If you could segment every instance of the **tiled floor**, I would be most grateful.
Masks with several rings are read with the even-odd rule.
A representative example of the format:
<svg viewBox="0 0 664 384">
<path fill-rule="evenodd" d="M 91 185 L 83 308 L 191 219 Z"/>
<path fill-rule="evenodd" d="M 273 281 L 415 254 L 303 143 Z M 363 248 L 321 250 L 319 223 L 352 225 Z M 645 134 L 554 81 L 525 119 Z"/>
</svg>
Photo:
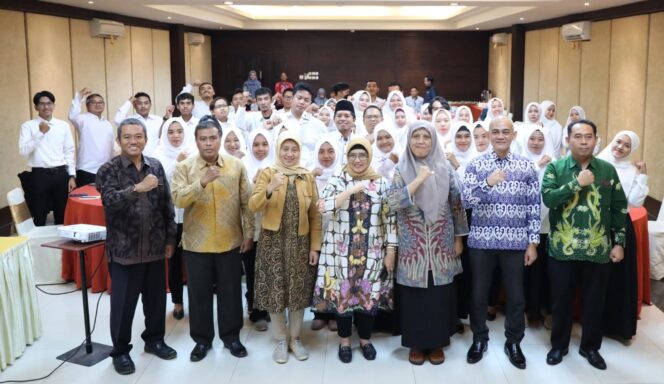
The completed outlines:
<svg viewBox="0 0 664 384">
<path fill-rule="evenodd" d="M 205 360 L 194 364 L 189 361 L 189 353 L 194 344 L 188 334 L 188 317 L 178 322 L 168 315 L 166 341 L 179 352 L 178 358 L 171 361 L 164 361 L 143 352 L 143 343 L 140 339 L 143 320 L 140 302 L 134 324 L 135 347 L 131 354 L 138 370 L 133 375 L 120 376 L 115 373 L 109 358 L 90 368 L 67 363 L 42 383 L 230 383 L 286 383 L 290 384 L 339 383 L 419 383 L 557 383 L 664 383 L 664 314 L 654 306 L 644 306 L 637 334 L 629 346 L 606 338 L 602 350 L 609 370 L 599 371 L 591 367 L 577 353 L 580 329 L 575 325 L 570 353 L 559 366 L 551 367 L 544 362 L 548 347 L 548 333 L 545 329 L 528 330 L 521 345 L 528 360 L 528 369 L 520 370 L 512 367 L 501 349 L 505 339 L 502 333 L 503 318 L 490 322 L 491 336 L 490 348 L 482 361 L 472 366 L 465 363 L 465 354 L 472 338 L 468 329 L 464 334 L 453 338 L 451 346 L 445 351 L 447 359 L 442 366 L 426 365 L 415 367 L 407 363 L 407 350 L 400 346 L 400 338 L 378 334 L 373 340 L 378 352 L 377 360 L 372 362 L 364 360 L 356 346 L 353 363 L 347 365 L 340 363 L 336 355 L 338 342 L 336 334 L 326 331 L 313 332 L 308 328 L 311 314 L 307 314 L 303 339 L 311 354 L 310 359 L 301 363 L 292 358 L 284 365 L 275 364 L 271 359 L 273 343 L 269 332 L 256 332 L 247 324 L 244 328 L 241 337 L 249 352 L 249 356 L 243 359 L 236 359 L 216 340 L 213 349 Z M 54 357 L 77 345 L 84 338 L 80 292 L 68 295 L 50 296 L 38 293 L 43 323 L 43 336 L 25 351 L 22 357 L 0 374 L 0 381 L 34 378 L 45 375 L 61 362 Z M 93 340 L 110 345 L 109 326 L 109 296 L 103 294 Z M 92 317 L 99 294 L 90 295 Z M 54 291 L 72 290 L 72 285 L 48 288 Z"/>
</svg>

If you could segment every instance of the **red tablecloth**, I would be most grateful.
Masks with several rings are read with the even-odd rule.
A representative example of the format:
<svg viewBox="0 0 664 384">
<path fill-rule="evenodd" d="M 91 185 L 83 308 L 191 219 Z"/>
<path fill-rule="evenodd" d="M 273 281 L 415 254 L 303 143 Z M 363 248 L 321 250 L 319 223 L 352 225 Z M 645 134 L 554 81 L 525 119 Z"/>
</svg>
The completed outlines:
<svg viewBox="0 0 664 384">
<path fill-rule="evenodd" d="M 99 193 L 94 186 L 87 185 L 73 191 L 72 194 L 84 194 L 99 197 L 95 199 L 86 199 L 78 197 L 70 197 L 67 203 L 64 220 L 64 225 L 79 224 L 88 224 L 105 226 L 105 220 L 103 207 Z M 105 254 L 105 247 L 100 246 L 86 251 L 86 273 L 87 281 L 92 292 L 111 291 L 111 281 L 108 271 L 108 266 Z M 75 281 L 78 288 L 81 288 L 80 269 L 78 255 L 74 252 L 63 251 L 62 264 L 62 278 L 68 281 Z M 168 291 L 168 263 L 164 263 L 166 270 L 166 285 Z M 95 270 L 99 266 L 93 277 L 92 274 Z"/>
<path fill-rule="evenodd" d="M 480 117 L 483 110 L 483 108 L 479 106 L 475 103 L 452 103 L 451 105 L 456 107 L 463 106 L 467 106 L 471 110 L 473 117 L 473 121 L 478 121 Z"/>
<path fill-rule="evenodd" d="M 648 233 L 648 215 L 645 208 L 630 208 L 630 216 L 634 227 L 636 242 L 637 276 L 638 284 L 637 293 L 638 313 L 640 314 L 641 308 L 643 303 L 651 305 L 650 280 L 649 242 Z"/>
</svg>

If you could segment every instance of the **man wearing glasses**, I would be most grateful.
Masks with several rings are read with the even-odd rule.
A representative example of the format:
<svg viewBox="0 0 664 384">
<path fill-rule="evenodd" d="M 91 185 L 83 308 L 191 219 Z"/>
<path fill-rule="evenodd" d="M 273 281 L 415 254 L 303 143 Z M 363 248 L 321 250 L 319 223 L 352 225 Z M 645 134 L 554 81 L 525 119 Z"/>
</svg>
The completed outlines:
<svg viewBox="0 0 664 384">
<path fill-rule="evenodd" d="M 100 166 L 110 160 L 113 155 L 115 141 L 113 128 L 110 122 L 102 115 L 105 108 L 105 102 L 101 94 L 93 93 L 89 88 L 84 88 L 75 94 L 68 116 L 77 131 L 79 142 L 76 167 L 76 184 L 80 186 L 95 183 L 96 174 Z M 84 99 L 87 113 L 81 113 L 81 103 Z"/>
<path fill-rule="evenodd" d="M 69 125 L 65 121 L 54 118 L 55 98 L 51 92 L 47 91 L 36 92 L 33 98 L 34 109 L 39 113 L 34 119 L 27 121 L 22 125 L 19 140 L 19 153 L 28 159 L 27 164 L 32 168 L 31 177 L 33 181 L 29 183 L 27 193 L 30 197 L 30 208 L 33 215 L 35 225 L 40 226 L 45 225 L 46 217 L 49 211 L 53 210 L 55 224 L 63 224 L 65 208 L 69 192 L 75 188 L 75 165 L 74 158 L 75 146 Z"/>
</svg>

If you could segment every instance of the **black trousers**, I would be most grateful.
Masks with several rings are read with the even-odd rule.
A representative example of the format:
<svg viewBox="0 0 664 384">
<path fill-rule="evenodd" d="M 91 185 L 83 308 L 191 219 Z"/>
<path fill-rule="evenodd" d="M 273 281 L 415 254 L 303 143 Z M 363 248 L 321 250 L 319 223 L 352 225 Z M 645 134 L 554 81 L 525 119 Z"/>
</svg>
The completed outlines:
<svg viewBox="0 0 664 384">
<path fill-rule="evenodd" d="M 525 302 L 523 288 L 524 262 L 524 251 L 502 250 L 487 250 L 470 248 L 469 254 L 472 273 L 472 299 L 470 317 L 470 324 L 474 340 L 489 340 L 489 330 L 486 324 L 488 297 L 494 269 L 499 265 L 501 270 L 507 298 L 505 329 L 505 335 L 509 343 L 519 342 L 524 338 L 525 323 L 524 318 Z"/>
<path fill-rule="evenodd" d="M 611 265 L 610 263 L 601 264 L 584 261 L 560 261 L 552 258 L 548 261 L 553 305 L 552 310 L 552 327 L 551 340 L 552 348 L 563 349 L 569 347 L 573 316 L 573 305 L 577 284 L 582 283 L 582 329 L 581 348 L 585 350 L 599 350 L 602 342 L 603 328 L 603 311 Z"/>
<path fill-rule="evenodd" d="M 241 254 L 245 277 L 246 285 L 247 289 L 245 295 L 248 305 L 249 320 L 253 322 L 256 322 L 262 319 L 267 319 L 268 315 L 267 311 L 260 310 L 254 307 L 254 297 L 255 267 L 255 263 L 257 246 L 257 242 L 254 242 L 252 249 Z"/>
<path fill-rule="evenodd" d="M 219 335 L 224 344 L 228 344 L 239 339 L 239 334 L 243 324 L 241 281 L 242 263 L 238 247 L 230 251 L 222 253 L 198 253 L 185 250 L 183 254 L 188 272 L 188 287 L 190 326 L 190 335 L 196 343 L 211 346 L 214 336 L 213 303 L 214 294 L 217 294 L 217 310 Z"/>
<path fill-rule="evenodd" d="M 165 330 L 166 290 L 164 267 L 164 260 L 152 262 L 129 265 L 123 265 L 113 262 L 108 263 L 112 282 L 110 324 L 110 329 L 113 345 L 112 358 L 127 353 L 131 350 L 131 333 L 133 319 L 139 295 L 141 296 L 145 321 L 145 329 L 141 336 L 146 343 L 164 340 Z"/>
<path fill-rule="evenodd" d="M 67 165 L 53 168 L 32 168 L 32 175 L 30 209 L 36 226 L 45 226 L 47 214 L 52 210 L 54 214 L 54 224 L 64 224 L 64 215 L 66 204 L 68 197 L 68 189 L 69 175 L 67 169 Z"/>
<path fill-rule="evenodd" d="M 354 320 L 360 339 L 368 340 L 370 339 L 375 318 L 375 316 L 365 313 L 355 312 L 350 315 L 337 315 L 336 317 L 338 329 L 337 327 L 338 336 L 342 338 L 351 338 L 353 321 Z"/>
<path fill-rule="evenodd" d="M 81 170 L 77 170 L 76 173 L 76 184 L 79 188 L 86 185 L 91 184 L 95 184 L 96 179 L 96 175 L 97 174 L 88 172 Z"/>
<path fill-rule="evenodd" d="M 183 229 L 183 224 L 179 223 L 177 226 L 176 248 L 172 256 L 168 261 L 169 269 L 168 277 L 169 287 L 171 294 L 171 300 L 173 304 L 183 304 L 183 280 L 182 276 L 183 272 L 183 266 L 182 255 L 183 251 L 180 243 Z"/>
<path fill-rule="evenodd" d="M 540 234 L 540 243 L 537 248 L 538 257 L 532 265 L 525 267 L 524 284 L 526 303 L 526 313 L 530 316 L 542 315 L 543 311 L 550 312 L 550 297 L 547 267 L 548 262 L 547 241 L 548 236 L 545 234 Z"/>
</svg>

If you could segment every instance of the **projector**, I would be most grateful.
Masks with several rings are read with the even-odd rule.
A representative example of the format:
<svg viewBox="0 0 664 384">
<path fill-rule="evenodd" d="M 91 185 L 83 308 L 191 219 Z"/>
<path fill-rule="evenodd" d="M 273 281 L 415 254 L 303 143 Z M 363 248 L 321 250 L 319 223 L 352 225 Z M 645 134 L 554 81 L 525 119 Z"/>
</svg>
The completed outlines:
<svg viewBox="0 0 664 384">
<path fill-rule="evenodd" d="M 82 242 L 89 242 L 102 240 L 106 240 L 106 227 L 86 224 L 77 224 L 73 225 L 61 226 L 57 228 L 60 237 Z"/>
</svg>

